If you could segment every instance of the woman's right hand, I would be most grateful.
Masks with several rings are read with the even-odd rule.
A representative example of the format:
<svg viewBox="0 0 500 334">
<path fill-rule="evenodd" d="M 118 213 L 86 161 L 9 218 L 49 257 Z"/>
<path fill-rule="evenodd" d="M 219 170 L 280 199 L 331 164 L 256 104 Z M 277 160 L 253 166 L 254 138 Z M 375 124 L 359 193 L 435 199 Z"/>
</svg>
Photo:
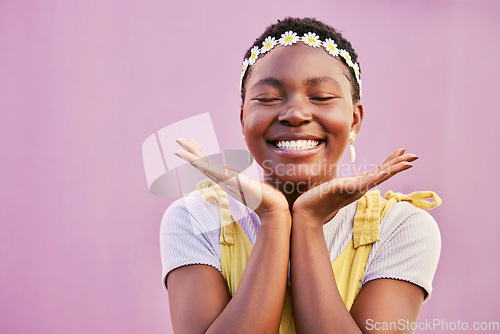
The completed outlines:
<svg viewBox="0 0 500 334">
<path fill-rule="evenodd" d="M 216 183 L 231 196 L 245 204 L 259 216 L 261 222 L 260 229 L 238 285 L 237 291 L 231 296 L 223 276 L 217 269 L 208 265 L 186 265 L 172 270 L 167 277 L 172 324 L 177 333 L 223 333 L 227 332 L 248 333 L 259 333 L 276 332 L 280 323 L 286 288 L 286 281 L 290 250 L 291 216 L 287 200 L 281 192 L 271 186 L 248 177 L 230 168 L 216 164 L 205 156 L 196 142 L 181 137 L 178 142 L 182 148 L 175 154 L 191 164 Z"/>
<path fill-rule="evenodd" d="M 195 141 L 180 137 L 177 141 L 182 148 L 175 153 L 178 156 L 195 167 L 200 171 L 219 185 L 230 195 L 254 211 L 261 219 L 264 217 L 274 217 L 277 215 L 290 215 L 288 202 L 282 192 L 271 186 L 263 182 L 252 179 L 241 173 L 227 166 L 221 166 L 208 159 Z"/>
</svg>

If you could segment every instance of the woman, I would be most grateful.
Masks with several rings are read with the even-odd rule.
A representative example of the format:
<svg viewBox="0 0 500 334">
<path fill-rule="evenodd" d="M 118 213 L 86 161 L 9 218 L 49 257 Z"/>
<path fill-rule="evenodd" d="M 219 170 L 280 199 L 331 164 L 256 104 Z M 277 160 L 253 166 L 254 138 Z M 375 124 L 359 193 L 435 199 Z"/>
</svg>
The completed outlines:
<svg viewBox="0 0 500 334">
<path fill-rule="evenodd" d="M 360 72 L 356 54 L 348 41 L 332 28 L 317 20 L 288 18 L 269 27 L 246 53 L 241 88 L 242 97 L 241 122 L 246 145 L 264 171 L 264 182 L 255 181 L 207 161 L 197 143 L 181 137 L 178 141 L 182 148 L 176 155 L 191 163 L 219 185 L 205 183 L 198 192 L 176 202 L 167 210 L 162 223 L 162 253 L 165 283 L 168 288 L 173 329 L 180 333 L 222 332 L 243 333 L 277 333 L 310 332 L 314 333 L 411 332 L 411 323 L 416 321 L 422 304 L 429 294 L 440 251 L 440 236 L 435 222 L 430 215 L 405 201 L 418 202 L 416 197 L 393 196 L 383 204 L 376 193 L 365 194 L 368 190 L 404 170 L 411 168 L 416 156 L 397 149 L 380 167 L 355 177 L 337 179 L 337 165 L 349 141 L 352 145 L 361 128 L 363 117 Z M 236 222 L 234 216 L 243 217 Z"/>
</svg>

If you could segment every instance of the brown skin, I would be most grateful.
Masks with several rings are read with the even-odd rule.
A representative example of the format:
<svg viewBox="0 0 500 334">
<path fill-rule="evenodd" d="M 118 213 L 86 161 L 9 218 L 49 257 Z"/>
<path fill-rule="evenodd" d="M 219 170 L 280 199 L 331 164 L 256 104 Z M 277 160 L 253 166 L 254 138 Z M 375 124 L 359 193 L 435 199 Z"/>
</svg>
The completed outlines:
<svg viewBox="0 0 500 334">
<path fill-rule="evenodd" d="M 253 65 L 246 83 L 247 89 L 242 111 L 242 127 L 246 143 L 256 160 L 264 169 L 266 182 L 278 187 L 291 202 L 310 187 L 308 183 L 312 186 L 328 181 L 337 176 L 337 164 L 346 148 L 350 131 L 360 132 L 363 115 L 363 108 L 360 102 L 353 103 L 351 97 L 351 87 L 343 64 L 319 48 L 315 49 L 300 43 L 290 47 L 278 46 Z M 276 154 L 269 142 L 287 136 L 294 135 L 299 139 L 303 138 L 320 139 L 324 141 L 322 149 L 314 155 L 298 158 L 291 156 Z M 284 182 L 304 185 L 292 193 L 282 188 Z"/>
<path fill-rule="evenodd" d="M 349 81 L 343 64 L 320 48 L 316 49 L 300 44 L 285 48 L 278 46 L 252 66 L 252 73 L 247 79 L 246 99 L 242 108 L 242 126 L 248 148 L 265 171 L 265 182 L 259 182 L 238 174 L 240 188 L 234 178 L 237 174 L 208 160 L 195 142 L 185 139 L 178 140 L 183 149 L 178 151 L 178 155 L 217 182 L 230 194 L 237 195 L 242 188 L 248 204 L 262 198 L 261 204 L 254 208 L 261 221 L 261 228 L 236 294 L 231 299 L 223 276 L 214 268 L 202 265 L 190 265 L 173 270 L 167 277 L 172 323 L 176 333 L 276 333 L 280 321 L 286 284 L 287 268 L 290 260 L 293 310 L 297 333 L 368 333 L 365 327 L 367 318 L 378 322 L 405 319 L 416 322 L 424 297 L 424 290 L 408 282 L 379 278 L 363 286 L 349 314 L 337 289 L 323 232 L 323 224 L 329 221 L 339 209 L 358 199 L 368 190 L 411 166 L 416 156 L 398 149 L 378 168 L 354 177 L 338 179 L 336 166 L 347 145 L 349 132 L 353 130 L 359 132 L 363 117 L 363 107 L 359 101 L 352 102 Z M 276 150 L 270 142 L 292 135 L 286 139 L 318 139 L 322 141 L 318 147 L 301 155 Z M 289 182 L 297 186 L 293 191 L 286 191 L 282 182 Z"/>
</svg>

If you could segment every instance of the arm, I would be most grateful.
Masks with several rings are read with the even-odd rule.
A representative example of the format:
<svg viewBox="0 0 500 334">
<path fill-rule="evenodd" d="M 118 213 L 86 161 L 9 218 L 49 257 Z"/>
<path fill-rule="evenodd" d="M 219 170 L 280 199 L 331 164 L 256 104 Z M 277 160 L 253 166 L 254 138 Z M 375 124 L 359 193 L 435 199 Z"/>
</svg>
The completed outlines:
<svg viewBox="0 0 500 334">
<path fill-rule="evenodd" d="M 417 320 L 424 298 L 424 290 L 420 287 L 411 283 L 404 281 L 392 279 L 379 279 L 368 282 L 364 285 L 360 291 L 356 300 L 351 310 L 351 315 L 364 333 L 380 333 L 397 334 L 412 333 L 410 324 Z M 393 328 L 385 329 L 383 326 L 387 324 Z"/>
<path fill-rule="evenodd" d="M 431 292 L 432 279 L 436 270 L 439 258 L 441 246 L 441 241 L 439 229 L 435 221 L 429 213 L 416 208 L 411 204 L 402 202 L 393 206 L 386 215 L 385 227 L 381 232 L 381 241 L 372 247 L 373 256 L 370 265 L 366 270 L 362 282 L 363 286 L 351 310 L 352 315 L 360 327 L 370 333 L 391 332 L 380 327 L 389 324 L 393 325 L 392 332 L 405 333 L 411 333 L 411 323 L 416 320 L 425 295 Z M 400 279 L 388 279 L 388 277 Z"/>
<path fill-rule="evenodd" d="M 360 333 L 360 330 L 346 308 L 337 288 L 323 232 L 323 224 L 307 224 L 307 218 L 294 214 L 291 242 L 291 281 L 293 309 L 295 324 L 298 333 Z"/>
<path fill-rule="evenodd" d="M 283 194 L 274 188 L 209 161 L 195 142 L 182 138 L 178 140 L 182 148 L 177 154 L 220 185 L 226 192 L 253 209 L 260 219 L 261 224 L 259 233 L 235 295 L 231 299 L 223 276 L 213 268 L 201 266 L 190 266 L 173 270 L 167 278 L 170 294 L 170 303 L 173 326 L 177 333 L 274 333 L 278 330 L 282 311 L 286 286 L 289 254 L 289 244 L 291 229 L 291 217 L 287 201 Z"/>
<path fill-rule="evenodd" d="M 397 324 L 416 321 L 424 298 L 424 290 L 418 286 L 408 282 L 389 279 L 379 279 L 371 281 L 364 285 L 360 292 L 349 314 L 338 291 L 322 229 L 306 223 L 302 217 L 294 217 L 294 223 L 292 231 L 291 262 L 292 295 L 295 323 L 298 333 L 308 332 L 323 333 L 412 333 L 404 330 L 412 327 L 395 327 L 390 330 L 383 328 L 381 324 L 393 322 Z"/>
<path fill-rule="evenodd" d="M 169 298 L 173 327 L 176 333 L 275 333 L 279 326 L 285 293 L 289 251 L 289 241 L 291 220 L 287 211 L 288 216 L 284 214 L 273 216 L 262 216 L 262 226 L 237 291 L 231 300 L 225 281 L 221 274 L 214 268 L 202 265 L 190 265 L 173 270 L 168 276 Z"/>
<path fill-rule="evenodd" d="M 364 325 L 369 316 L 375 321 L 388 314 L 399 319 L 416 319 L 423 300 L 423 294 L 421 288 L 405 282 L 383 279 L 372 282 L 363 288 L 353 310 L 354 319 L 348 312 L 338 291 L 323 233 L 323 224 L 339 209 L 361 197 L 365 192 L 396 174 L 412 166 L 408 163 L 416 159 L 415 155 L 404 154 L 404 150 L 399 150 L 392 155 L 378 168 L 353 178 L 335 179 L 310 190 L 298 198 L 293 207 L 293 225 L 291 241 L 292 298 L 294 306 L 295 324 L 298 332 L 333 333 L 352 333 L 369 332 Z M 387 290 L 395 291 L 397 298 L 393 298 L 395 294 L 387 295 Z M 373 298 L 381 298 L 381 304 Z"/>
</svg>

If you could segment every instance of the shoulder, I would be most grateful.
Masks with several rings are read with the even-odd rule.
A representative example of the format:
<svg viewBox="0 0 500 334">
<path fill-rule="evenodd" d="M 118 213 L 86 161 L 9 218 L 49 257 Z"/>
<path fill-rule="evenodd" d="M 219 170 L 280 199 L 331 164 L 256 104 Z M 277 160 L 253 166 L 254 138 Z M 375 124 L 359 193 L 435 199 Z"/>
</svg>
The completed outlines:
<svg viewBox="0 0 500 334">
<path fill-rule="evenodd" d="M 179 228 L 185 230 L 188 226 L 195 233 L 202 233 L 216 230 L 220 231 L 221 224 L 219 206 L 217 202 L 210 203 L 204 199 L 199 191 L 194 191 L 188 195 L 173 202 L 167 209 L 162 217 L 161 230 L 162 234 L 166 233 L 179 232 Z M 260 221 L 257 215 L 245 205 L 228 195 L 228 199 L 232 216 L 238 221 L 245 231 L 248 229 L 254 233 L 258 232 Z"/>
<path fill-rule="evenodd" d="M 407 234 L 413 238 L 418 237 L 432 237 L 440 240 L 440 234 L 438 226 L 435 220 L 430 213 L 425 210 L 421 209 L 406 201 L 402 201 L 395 204 L 390 208 L 385 216 L 381 219 L 380 232 L 381 236 L 380 241 L 381 243 L 390 241 L 392 236 L 399 234 Z"/>
<path fill-rule="evenodd" d="M 416 207 L 408 202 L 398 202 L 388 210 L 387 214 L 383 217 L 380 227 L 380 240 L 373 244 L 368 261 L 362 284 L 374 279 L 383 278 L 391 278 L 403 280 L 413 283 L 423 288 L 426 292 L 426 300 L 432 291 L 432 282 L 437 266 L 441 249 L 441 240 L 439 228 L 433 217 L 426 211 Z"/>
<path fill-rule="evenodd" d="M 160 233 L 160 245 L 162 265 L 162 272 L 163 282 L 166 282 L 167 275 L 173 270 L 183 266 L 195 264 L 202 264 L 211 266 L 221 272 L 220 261 L 220 247 L 219 242 L 220 226 L 218 209 L 217 205 L 206 202 L 201 196 L 199 192 L 194 192 L 189 195 L 177 200 L 170 205 L 165 212 L 162 218 Z"/>
<path fill-rule="evenodd" d="M 209 203 L 202 198 L 200 193 L 196 191 L 188 195 L 173 202 L 166 210 L 162 218 L 160 234 L 165 234 L 190 233 L 197 234 L 215 230 L 220 228 L 218 207 L 216 203 Z"/>
<path fill-rule="evenodd" d="M 162 218 L 160 233 L 160 245 L 164 280 L 173 269 L 192 264 L 205 264 L 213 267 L 222 273 L 220 261 L 221 255 L 220 241 L 221 225 L 218 202 L 210 203 L 204 199 L 198 190 L 173 202 L 167 209 Z M 232 216 L 237 219 L 253 245 L 260 226 L 257 215 L 247 207 L 229 196 L 229 202 Z"/>
</svg>

